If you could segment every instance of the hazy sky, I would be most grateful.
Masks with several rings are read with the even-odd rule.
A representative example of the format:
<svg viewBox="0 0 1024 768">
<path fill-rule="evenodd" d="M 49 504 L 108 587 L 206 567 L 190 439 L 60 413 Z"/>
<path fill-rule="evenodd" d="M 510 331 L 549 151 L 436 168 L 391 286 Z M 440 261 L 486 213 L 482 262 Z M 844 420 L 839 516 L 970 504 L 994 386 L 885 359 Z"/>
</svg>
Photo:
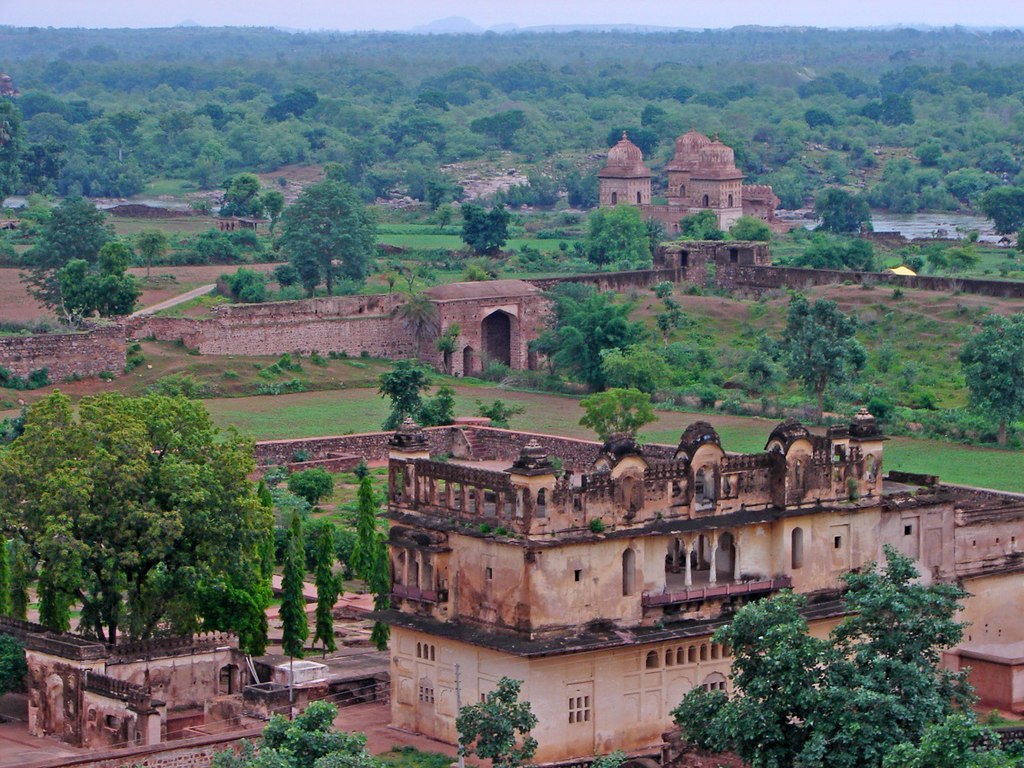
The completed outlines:
<svg viewBox="0 0 1024 768">
<path fill-rule="evenodd" d="M 683 27 L 728 27 L 747 24 L 772 25 L 805 25 L 839 27 L 914 24 L 1024 27 L 1024 3 L 1020 0 L 983 0 L 951 2 L 947 0 L 855 0 L 842 2 L 823 0 L 734 0 L 725 3 L 703 0 L 419 0 L 289 0 L 0 0 L 0 24 L 65 27 L 147 27 L 172 26 L 187 20 L 207 26 L 225 25 L 276 26 L 301 29 L 376 30 L 402 30 L 448 16 L 462 16 L 483 27 L 511 23 L 521 26 L 556 24 L 607 24 L 630 23 Z"/>
</svg>

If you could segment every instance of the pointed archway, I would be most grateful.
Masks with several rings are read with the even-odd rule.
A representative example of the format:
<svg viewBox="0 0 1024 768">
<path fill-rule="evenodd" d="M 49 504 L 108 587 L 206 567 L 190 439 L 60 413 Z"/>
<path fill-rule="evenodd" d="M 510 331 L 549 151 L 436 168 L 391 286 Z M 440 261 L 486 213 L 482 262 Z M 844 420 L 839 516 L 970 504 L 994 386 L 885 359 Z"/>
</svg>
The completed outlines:
<svg viewBox="0 0 1024 768">
<path fill-rule="evenodd" d="M 511 348 L 512 326 L 512 318 L 508 313 L 498 310 L 485 317 L 482 323 L 481 331 L 483 351 L 487 361 L 499 362 L 511 367 L 512 363 Z"/>
</svg>

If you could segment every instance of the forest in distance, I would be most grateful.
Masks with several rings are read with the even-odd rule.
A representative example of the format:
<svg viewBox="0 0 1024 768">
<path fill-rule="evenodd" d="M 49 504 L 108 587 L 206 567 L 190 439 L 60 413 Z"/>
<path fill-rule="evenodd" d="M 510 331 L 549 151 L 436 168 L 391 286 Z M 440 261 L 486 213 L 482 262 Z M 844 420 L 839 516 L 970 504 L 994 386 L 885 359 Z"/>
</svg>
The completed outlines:
<svg viewBox="0 0 1024 768">
<path fill-rule="evenodd" d="M 364 200 L 404 194 L 436 205 L 462 196 L 455 164 L 512 165 L 531 179 L 502 203 L 551 206 L 564 194 L 574 208 L 596 204 L 596 171 L 608 145 L 626 129 L 655 169 L 671 157 L 674 137 L 693 126 L 732 145 L 749 183 L 770 183 L 786 208 L 803 208 L 826 186 L 860 189 L 871 206 L 898 212 L 972 210 L 982 193 L 995 186 L 1021 183 L 1021 135 L 1024 130 L 1024 38 L 1019 31 L 761 29 L 652 33 L 594 32 L 445 35 L 294 33 L 262 28 L 54 29 L 0 27 L 0 72 L 9 73 L 21 96 L 7 101 L 8 123 L 21 141 L 18 179 L 0 179 L 3 192 L 125 197 L 163 186 L 183 191 L 217 188 L 238 171 L 272 173 L 283 166 L 337 163 Z"/>
</svg>

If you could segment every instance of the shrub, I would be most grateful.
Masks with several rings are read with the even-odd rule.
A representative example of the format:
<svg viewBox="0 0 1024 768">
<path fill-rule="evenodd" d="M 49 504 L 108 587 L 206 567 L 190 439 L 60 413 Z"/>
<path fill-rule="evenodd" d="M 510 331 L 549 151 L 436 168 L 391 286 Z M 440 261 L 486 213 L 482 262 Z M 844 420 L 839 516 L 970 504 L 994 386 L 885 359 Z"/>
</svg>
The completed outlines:
<svg viewBox="0 0 1024 768">
<path fill-rule="evenodd" d="M 604 522 L 599 518 L 591 519 L 588 525 L 590 531 L 596 534 L 603 533 L 606 529 Z"/>
<path fill-rule="evenodd" d="M 40 388 L 49 385 L 50 381 L 48 373 L 48 368 L 39 369 L 31 372 L 27 378 L 20 377 L 10 372 L 8 369 L 0 367 L 0 388 L 5 388 L 19 390 L 28 390 Z"/>
<path fill-rule="evenodd" d="M 334 484 L 332 476 L 322 468 L 314 468 L 297 472 L 289 476 L 287 483 L 288 490 L 306 500 L 311 506 L 315 506 L 318 502 L 327 497 L 333 492 Z"/>
</svg>

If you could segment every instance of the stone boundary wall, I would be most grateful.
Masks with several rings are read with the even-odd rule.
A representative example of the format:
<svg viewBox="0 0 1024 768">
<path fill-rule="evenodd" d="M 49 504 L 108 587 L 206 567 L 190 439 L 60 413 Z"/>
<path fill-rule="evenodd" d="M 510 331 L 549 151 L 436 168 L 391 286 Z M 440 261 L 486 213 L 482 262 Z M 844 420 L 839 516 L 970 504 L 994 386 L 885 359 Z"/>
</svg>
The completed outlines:
<svg viewBox="0 0 1024 768">
<path fill-rule="evenodd" d="M 157 745 L 83 752 L 81 756 L 68 756 L 30 763 L 21 768 L 209 768 L 216 753 L 228 750 L 237 750 L 242 739 L 256 739 L 262 734 L 263 726 L 230 733 L 162 743 Z"/>
<path fill-rule="evenodd" d="M 462 427 L 434 427 L 424 429 L 432 455 L 451 454 L 459 432 L 463 433 L 475 449 L 483 453 L 481 458 L 512 461 L 518 456 L 523 446 L 532 439 L 540 443 L 550 455 L 560 457 L 568 469 L 589 467 L 599 454 L 602 443 L 544 434 L 469 425 Z M 376 432 L 349 435 L 256 442 L 255 457 L 258 465 L 325 466 L 319 462 L 335 459 L 340 455 L 356 455 L 369 462 L 386 460 L 389 453 L 388 443 L 393 432 Z M 673 445 L 645 444 L 643 453 L 650 461 L 672 460 L 676 449 Z M 295 464 L 293 460 L 298 451 L 305 452 L 306 462 Z"/>
<path fill-rule="evenodd" d="M 542 290 L 548 290 L 559 284 L 568 283 L 580 283 L 595 286 L 598 290 L 621 292 L 629 290 L 645 290 L 662 281 L 679 282 L 683 277 L 679 269 L 668 267 L 641 270 L 599 273 L 593 273 L 547 278 L 524 278 L 524 281 Z"/>
<path fill-rule="evenodd" d="M 107 371 L 119 374 L 123 371 L 126 361 L 125 329 L 123 325 L 114 324 L 88 330 L 69 333 L 54 333 L 8 336 L 0 336 L 0 366 L 23 378 L 34 371 L 47 368 L 51 382 L 59 382 L 71 377 L 91 377 Z"/>
<path fill-rule="evenodd" d="M 366 354 L 372 357 L 398 359 L 416 356 L 415 341 L 390 314 L 330 315 L 317 306 L 304 308 L 301 302 L 283 302 L 264 305 L 240 305 L 224 306 L 228 310 L 211 319 L 197 319 L 142 316 L 131 319 L 127 335 L 134 340 L 149 338 L 166 341 L 179 341 L 189 348 L 209 355 L 276 355 L 295 352 L 326 354 L 332 352 L 345 353 L 354 357 Z"/>
<path fill-rule="evenodd" d="M 913 289 L 950 293 L 954 291 L 999 298 L 1024 299 L 1024 282 L 924 275 L 908 276 L 877 272 L 830 270 L 777 266 L 724 265 L 719 264 L 715 277 L 716 286 L 729 290 L 748 291 L 756 293 L 779 289 L 800 289 L 816 286 L 845 283 L 849 282 L 868 285 L 881 284 Z"/>
</svg>

